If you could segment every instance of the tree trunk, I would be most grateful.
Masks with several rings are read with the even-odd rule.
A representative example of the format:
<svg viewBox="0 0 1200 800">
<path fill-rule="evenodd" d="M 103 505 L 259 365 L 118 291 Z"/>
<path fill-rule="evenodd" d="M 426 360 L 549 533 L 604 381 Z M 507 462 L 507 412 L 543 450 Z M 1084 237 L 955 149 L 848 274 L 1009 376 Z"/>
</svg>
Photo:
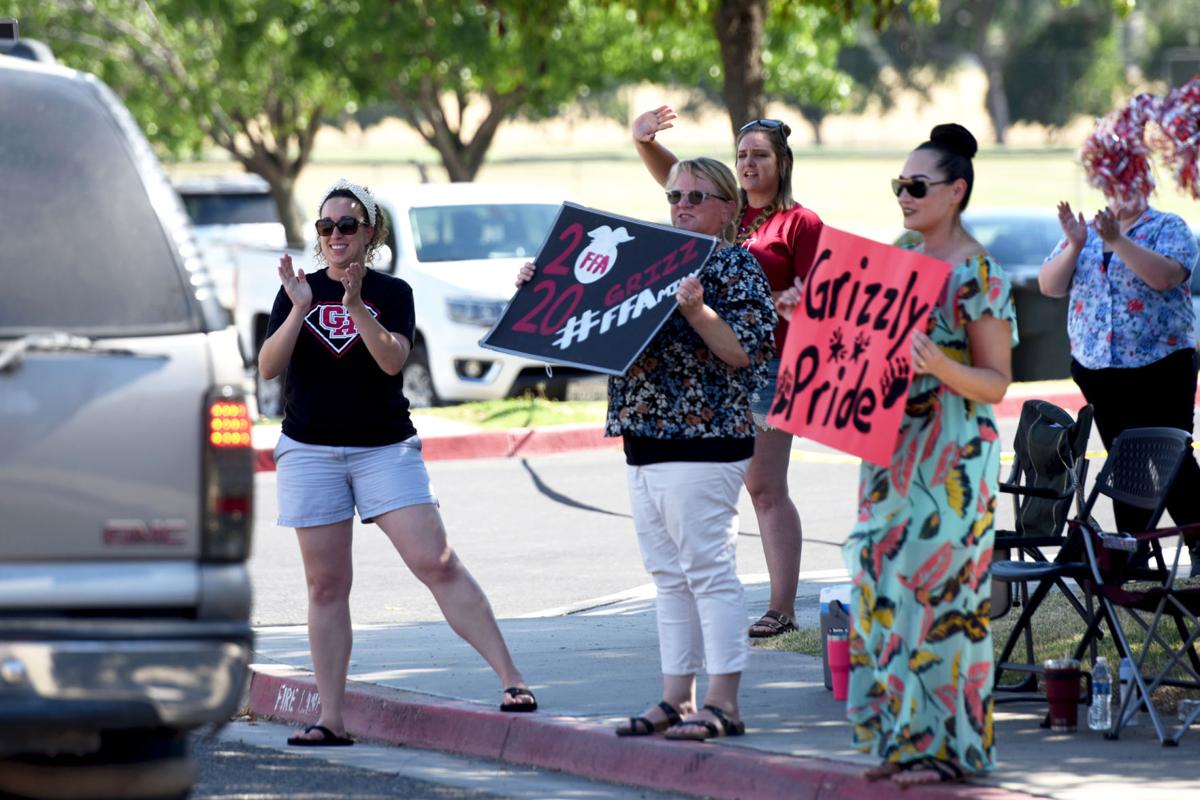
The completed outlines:
<svg viewBox="0 0 1200 800">
<path fill-rule="evenodd" d="M 437 85 L 426 78 L 415 97 L 394 83 L 391 88 L 394 99 L 406 111 L 402 118 L 437 151 L 450 181 L 458 182 L 473 181 L 482 167 L 489 149 L 501 124 L 512 115 L 524 100 L 525 90 L 521 88 L 506 94 L 488 93 L 489 111 L 469 142 L 463 138 L 462 120 L 467 100 L 459 97 L 458 128 L 451 127 L 448 116 L 442 105 L 443 93 Z"/>
<path fill-rule="evenodd" d="M 822 131 L 822 127 L 823 120 L 826 115 L 820 108 L 803 106 L 800 106 L 801 115 L 810 126 L 814 139 L 814 145 L 820 148 L 823 144 Z"/>
<path fill-rule="evenodd" d="M 993 126 L 995 144 L 1004 145 L 1006 133 L 1011 121 L 1010 112 L 1003 77 L 1004 58 L 1010 47 L 1004 32 L 1000 31 L 1002 41 L 996 45 L 991 39 L 990 30 L 995 11 L 996 0 L 977 0 L 971 7 L 975 36 L 975 53 L 988 81 L 985 99 L 986 109 Z"/>
<path fill-rule="evenodd" d="M 742 126 L 754 119 L 761 118 L 765 112 L 764 84 L 762 54 L 765 22 L 768 0 L 721 0 L 713 20 L 715 32 L 720 47 L 724 77 L 722 93 L 735 136 Z"/>
<path fill-rule="evenodd" d="M 990 120 L 993 126 L 995 143 L 1000 146 L 1005 144 L 1006 133 L 1011 121 L 1010 112 L 1003 77 L 1003 68 L 995 59 L 981 55 L 980 61 L 987 78 L 986 107 Z"/>
</svg>

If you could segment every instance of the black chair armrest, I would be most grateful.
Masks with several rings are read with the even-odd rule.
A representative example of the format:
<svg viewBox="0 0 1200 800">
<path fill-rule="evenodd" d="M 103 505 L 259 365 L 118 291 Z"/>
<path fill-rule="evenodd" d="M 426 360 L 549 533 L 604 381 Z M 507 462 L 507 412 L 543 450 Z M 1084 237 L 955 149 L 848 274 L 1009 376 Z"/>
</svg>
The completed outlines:
<svg viewBox="0 0 1200 800">
<path fill-rule="evenodd" d="M 1063 492 L 1056 492 L 1051 489 L 1025 486 L 1001 482 L 999 485 L 1001 491 L 1006 493 L 1036 497 L 1055 500 L 1064 500 L 1073 497 L 1075 493 L 1074 489 L 1069 489 Z"/>
</svg>

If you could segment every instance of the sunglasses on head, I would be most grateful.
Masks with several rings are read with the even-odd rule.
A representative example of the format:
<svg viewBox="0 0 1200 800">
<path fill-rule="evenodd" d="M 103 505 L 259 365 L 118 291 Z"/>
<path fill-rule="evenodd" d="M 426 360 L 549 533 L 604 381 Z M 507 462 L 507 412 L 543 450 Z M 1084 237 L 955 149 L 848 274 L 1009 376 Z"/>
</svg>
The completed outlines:
<svg viewBox="0 0 1200 800">
<path fill-rule="evenodd" d="M 709 197 L 728 202 L 729 198 L 713 193 L 706 192 L 698 190 L 692 190 L 685 193 L 679 190 L 666 191 L 666 199 L 670 205 L 677 205 L 682 199 L 686 198 L 689 204 L 694 205 L 698 205 L 705 201 Z"/>
<path fill-rule="evenodd" d="M 341 233 L 348 236 L 356 234 L 361 224 L 362 226 L 368 224 L 352 216 L 344 216 L 336 221 L 328 217 L 317 220 L 315 224 L 317 232 L 320 237 L 327 237 L 331 235 L 335 227 Z"/>
<path fill-rule="evenodd" d="M 780 120 L 776 119 L 757 119 L 749 122 L 744 125 L 739 129 L 738 134 L 744 133 L 748 130 L 758 127 L 768 129 L 779 130 L 782 136 L 786 139 L 787 134 L 784 123 Z"/>
<path fill-rule="evenodd" d="M 910 196 L 915 199 L 919 199 L 925 197 L 930 186 L 952 183 L 950 180 L 930 181 L 922 179 L 891 179 L 892 192 L 899 198 L 901 192 L 906 190 Z"/>
</svg>

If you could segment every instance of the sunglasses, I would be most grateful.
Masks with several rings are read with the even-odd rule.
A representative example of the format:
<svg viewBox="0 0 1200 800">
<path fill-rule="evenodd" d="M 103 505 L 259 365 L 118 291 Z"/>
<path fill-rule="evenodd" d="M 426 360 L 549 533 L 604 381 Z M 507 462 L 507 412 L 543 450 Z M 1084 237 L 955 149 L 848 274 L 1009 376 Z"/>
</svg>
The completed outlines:
<svg viewBox="0 0 1200 800">
<path fill-rule="evenodd" d="M 705 201 L 709 197 L 728 202 L 729 198 L 717 194 L 696 190 L 692 190 L 685 193 L 678 190 L 666 191 L 666 199 L 670 205 L 678 205 L 685 196 L 689 204 L 694 205 L 699 205 Z"/>
<path fill-rule="evenodd" d="M 925 197 L 930 186 L 952 183 L 953 181 L 948 180 L 934 181 L 928 181 L 921 179 L 891 179 L 892 192 L 899 198 L 901 192 L 906 190 L 910 196 L 915 199 L 920 199 Z"/>
<path fill-rule="evenodd" d="M 787 134 L 785 123 L 777 119 L 757 119 L 749 122 L 742 126 L 738 132 L 739 136 L 748 130 L 756 127 L 768 129 L 777 129 L 786 140 Z"/>
<path fill-rule="evenodd" d="M 360 225 L 368 225 L 364 222 L 351 216 L 343 216 L 335 222 L 332 218 L 322 218 L 316 221 L 315 227 L 319 236 L 323 238 L 331 235 L 335 227 L 341 233 L 348 236 L 356 234 L 358 232 Z"/>
</svg>

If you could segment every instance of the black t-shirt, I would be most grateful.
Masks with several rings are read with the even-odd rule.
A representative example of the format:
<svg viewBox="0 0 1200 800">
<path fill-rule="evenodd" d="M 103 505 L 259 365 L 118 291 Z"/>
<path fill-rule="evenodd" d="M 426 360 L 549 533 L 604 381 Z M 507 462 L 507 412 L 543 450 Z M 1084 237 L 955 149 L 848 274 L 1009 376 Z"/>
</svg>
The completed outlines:
<svg viewBox="0 0 1200 800">
<path fill-rule="evenodd" d="M 388 376 L 375 362 L 341 302 L 345 288 L 324 269 L 306 276 L 313 293 L 313 304 L 303 322 L 287 371 L 284 390 L 285 410 L 282 432 L 297 441 L 321 445 L 375 447 L 403 441 L 416 433 L 408 412 L 409 402 L 402 394 L 402 375 Z M 412 343 L 415 332 L 415 319 L 412 289 L 405 281 L 367 269 L 361 293 L 364 303 L 386 330 L 403 335 Z M 288 316 L 293 305 L 282 287 L 274 301 L 266 336 L 273 334 Z"/>
</svg>

